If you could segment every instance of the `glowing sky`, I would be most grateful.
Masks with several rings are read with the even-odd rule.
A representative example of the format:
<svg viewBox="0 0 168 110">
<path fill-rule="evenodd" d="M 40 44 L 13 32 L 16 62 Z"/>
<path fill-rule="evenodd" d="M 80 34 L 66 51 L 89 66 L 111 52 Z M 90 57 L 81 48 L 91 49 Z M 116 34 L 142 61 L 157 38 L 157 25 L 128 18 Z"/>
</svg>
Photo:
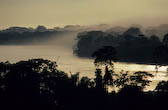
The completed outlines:
<svg viewBox="0 0 168 110">
<path fill-rule="evenodd" d="M 62 26 L 68 24 L 78 24 L 85 25 L 105 23 L 134 23 L 153 24 L 168 23 L 168 0 L 0 0 L 0 28 L 5 28 L 11 26 L 18 26 L 35 27 L 40 24 L 40 25 L 44 25 L 49 27 Z"/>
</svg>

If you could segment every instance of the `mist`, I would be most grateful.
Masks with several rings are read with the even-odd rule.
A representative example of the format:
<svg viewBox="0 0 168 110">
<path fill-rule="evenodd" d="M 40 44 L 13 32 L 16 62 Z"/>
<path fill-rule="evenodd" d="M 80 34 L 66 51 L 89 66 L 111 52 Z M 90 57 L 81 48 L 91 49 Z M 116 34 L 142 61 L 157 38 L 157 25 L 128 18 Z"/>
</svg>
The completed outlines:
<svg viewBox="0 0 168 110">
<path fill-rule="evenodd" d="M 168 26 L 167 24 L 163 24 L 156 26 L 154 26 L 146 27 L 140 24 L 136 24 L 126 25 L 124 27 L 124 22 L 123 25 L 102 24 L 92 25 L 67 25 L 63 27 L 60 27 L 48 28 L 44 26 L 37 26 L 37 28 L 28 27 L 11 27 L 0 31 L 0 45 L 44 45 L 59 46 L 71 49 L 72 50 L 77 43 L 77 37 L 79 33 L 83 33 L 91 31 L 101 31 L 110 34 L 114 36 L 119 34 L 120 35 L 124 33 L 126 31 L 131 27 L 139 28 L 142 33 L 147 36 L 151 36 L 154 35 L 158 36 L 161 40 L 163 39 L 164 35 L 168 33 Z"/>
</svg>

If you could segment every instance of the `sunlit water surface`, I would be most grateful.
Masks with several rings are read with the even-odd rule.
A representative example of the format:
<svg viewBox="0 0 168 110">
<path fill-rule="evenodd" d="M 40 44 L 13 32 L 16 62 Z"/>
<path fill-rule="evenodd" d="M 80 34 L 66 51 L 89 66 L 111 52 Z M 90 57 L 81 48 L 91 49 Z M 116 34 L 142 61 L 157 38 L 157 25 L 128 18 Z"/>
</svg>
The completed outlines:
<svg viewBox="0 0 168 110">
<path fill-rule="evenodd" d="M 59 69 L 64 71 L 68 73 L 72 72 L 73 73 L 80 72 L 80 76 L 83 76 L 94 77 L 94 73 L 95 69 L 92 59 L 82 59 L 75 56 L 74 56 L 71 48 L 69 48 L 61 46 L 38 46 L 34 45 L 32 46 L 0 46 L 0 61 L 9 61 L 13 63 L 22 60 L 26 60 L 34 58 L 42 58 L 51 60 L 57 62 L 58 66 Z M 168 75 L 166 71 L 166 67 L 160 67 L 158 73 L 155 72 L 155 66 L 151 65 L 141 65 L 137 64 L 119 63 L 115 63 L 115 72 L 118 73 L 122 70 L 127 71 L 129 71 L 130 74 L 136 71 L 146 71 L 152 73 L 155 77 L 151 79 L 152 81 L 151 86 L 147 88 L 150 90 L 151 90 L 155 88 L 155 86 L 159 81 L 168 79 L 167 75 Z"/>
</svg>

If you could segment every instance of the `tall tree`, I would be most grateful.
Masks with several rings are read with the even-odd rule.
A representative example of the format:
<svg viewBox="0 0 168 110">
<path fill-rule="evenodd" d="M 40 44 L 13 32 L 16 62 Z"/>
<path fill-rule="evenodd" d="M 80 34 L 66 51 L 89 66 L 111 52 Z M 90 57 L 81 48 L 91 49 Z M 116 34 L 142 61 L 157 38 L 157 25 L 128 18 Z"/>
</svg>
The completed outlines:
<svg viewBox="0 0 168 110">
<path fill-rule="evenodd" d="M 117 60 L 117 55 L 116 57 L 117 52 L 116 52 L 115 48 L 114 48 L 111 46 L 104 46 L 103 48 L 99 49 L 93 53 L 92 57 L 94 57 L 95 58 L 94 63 L 96 67 L 103 66 L 105 66 L 105 71 L 104 80 L 105 88 L 108 89 L 108 85 L 111 85 L 112 87 L 113 83 L 113 78 L 114 70 L 114 66 L 113 62 L 116 62 Z"/>
<path fill-rule="evenodd" d="M 95 73 L 96 79 L 95 77 L 96 88 L 99 89 L 103 89 L 104 88 L 103 85 L 103 80 L 102 73 L 101 69 L 96 69 Z"/>
</svg>

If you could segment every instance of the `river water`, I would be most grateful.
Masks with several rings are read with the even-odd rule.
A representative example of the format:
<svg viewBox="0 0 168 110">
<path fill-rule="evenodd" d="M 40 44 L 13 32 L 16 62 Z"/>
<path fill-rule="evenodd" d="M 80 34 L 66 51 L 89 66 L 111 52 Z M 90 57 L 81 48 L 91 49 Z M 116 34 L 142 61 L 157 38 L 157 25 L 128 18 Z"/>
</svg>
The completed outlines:
<svg viewBox="0 0 168 110">
<path fill-rule="evenodd" d="M 0 61 L 9 61 L 12 63 L 22 60 L 26 60 L 34 58 L 39 58 L 48 59 L 54 61 L 56 61 L 58 65 L 58 69 L 62 70 L 68 73 L 72 72 L 73 73 L 80 72 L 80 76 L 83 76 L 94 77 L 94 73 L 95 69 L 92 59 L 85 59 L 79 58 L 73 55 L 72 48 L 67 48 L 66 46 L 62 46 L 58 45 L 57 46 L 53 45 L 39 45 L 19 46 L 15 46 L 11 45 L 13 46 L 0 46 Z M 147 88 L 149 89 L 147 90 L 151 90 L 155 88 L 155 86 L 159 81 L 168 79 L 167 75 L 168 75 L 166 71 L 166 67 L 160 67 L 158 73 L 155 72 L 155 66 L 151 65 L 130 64 L 126 63 L 116 63 L 114 64 L 115 68 L 115 72 L 118 73 L 122 70 L 131 72 L 130 73 L 130 74 L 136 71 L 146 71 L 151 73 L 156 76 L 150 80 L 152 80 L 151 86 Z"/>
</svg>

